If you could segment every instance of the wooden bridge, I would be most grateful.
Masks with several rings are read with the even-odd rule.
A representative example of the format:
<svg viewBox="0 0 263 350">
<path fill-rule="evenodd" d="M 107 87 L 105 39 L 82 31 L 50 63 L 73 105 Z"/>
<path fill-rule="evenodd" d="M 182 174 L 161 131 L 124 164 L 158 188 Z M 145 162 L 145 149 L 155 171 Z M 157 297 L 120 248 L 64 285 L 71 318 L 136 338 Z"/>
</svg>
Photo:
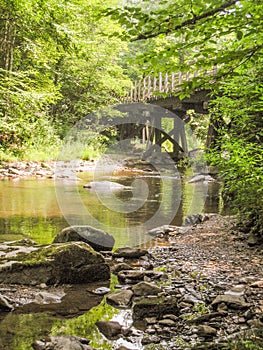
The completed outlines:
<svg viewBox="0 0 263 350">
<path fill-rule="evenodd" d="M 124 112 L 130 111 L 130 104 L 134 102 L 134 108 L 132 115 L 139 124 L 132 125 L 121 123 L 118 128 L 120 141 L 128 137 L 138 137 L 147 146 L 142 158 L 146 158 L 158 149 L 165 150 L 173 159 L 177 160 L 188 154 L 187 140 L 185 130 L 185 123 L 189 122 L 190 118 L 187 114 L 187 111 L 192 110 L 198 114 L 208 114 L 208 103 L 210 99 L 210 90 L 198 88 L 188 97 L 181 99 L 178 96 L 182 88 L 182 84 L 198 77 L 214 77 L 217 73 L 216 67 L 209 71 L 205 70 L 199 70 L 192 72 L 184 72 L 165 74 L 159 73 L 158 77 L 148 77 L 136 82 L 125 100 L 125 104 L 121 105 L 118 109 Z M 166 118 L 172 119 L 172 128 L 168 131 L 164 131 L 162 125 L 162 121 Z M 165 144 L 168 140 L 172 145 L 172 151 L 167 151 Z M 211 130 L 208 130 L 208 136 L 207 145 L 209 145 L 211 136 Z M 149 110 L 149 104 L 157 107 Z"/>
</svg>

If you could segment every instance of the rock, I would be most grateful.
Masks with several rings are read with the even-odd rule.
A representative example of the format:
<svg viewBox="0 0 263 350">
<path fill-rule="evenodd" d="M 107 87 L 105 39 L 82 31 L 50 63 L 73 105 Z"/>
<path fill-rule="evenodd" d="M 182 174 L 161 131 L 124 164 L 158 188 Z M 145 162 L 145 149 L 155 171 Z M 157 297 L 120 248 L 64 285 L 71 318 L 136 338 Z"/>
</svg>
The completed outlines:
<svg viewBox="0 0 263 350">
<path fill-rule="evenodd" d="M 158 323 L 163 326 L 171 327 L 175 325 L 175 321 L 174 321 L 170 319 L 163 319 L 158 322 Z"/>
<path fill-rule="evenodd" d="M 114 321 L 97 321 L 96 324 L 100 332 L 104 335 L 109 339 L 113 339 L 117 337 L 121 334 L 122 330 L 122 328 L 121 326 L 118 322 Z"/>
<path fill-rule="evenodd" d="M 95 294 L 98 295 L 104 295 L 110 292 L 111 289 L 107 287 L 100 287 L 96 289 L 91 292 Z"/>
<path fill-rule="evenodd" d="M 150 270 L 123 270 L 125 271 L 120 271 L 118 274 L 118 278 L 121 283 L 136 283 L 139 281 L 145 280 L 145 278 L 156 279 L 160 279 L 164 274 L 164 273 L 160 271 Z"/>
<path fill-rule="evenodd" d="M 202 337 L 209 338 L 215 336 L 217 334 L 217 330 L 214 328 L 208 325 L 201 325 L 197 327 L 197 334 Z"/>
<path fill-rule="evenodd" d="M 38 340 L 33 343 L 32 346 L 34 350 L 88 350 L 92 350 L 92 348 L 88 345 L 90 341 L 88 339 L 74 336 L 62 335 L 60 336 L 51 336 L 48 338 L 44 340 Z"/>
<path fill-rule="evenodd" d="M 250 287 L 255 288 L 263 288 L 263 280 L 259 280 L 254 282 L 250 285 Z"/>
<path fill-rule="evenodd" d="M 148 251 L 143 249 L 127 247 L 123 247 L 116 249 L 113 254 L 113 255 L 115 258 L 119 258 L 121 257 L 133 259 L 138 258 L 147 254 L 148 254 Z"/>
<path fill-rule="evenodd" d="M 134 293 L 130 290 L 122 290 L 113 293 L 107 296 L 106 299 L 109 304 L 115 307 L 119 307 L 121 308 L 126 307 L 130 304 L 133 294 Z"/>
<path fill-rule="evenodd" d="M 35 297 L 35 302 L 41 304 L 59 303 L 61 302 L 61 298 L 66 295 L 64 294 L 66 293 L 61 293 L 57 294 L 46 292 L 42 291 L 44 292 L 39 292 Z"/>
<path fill-rule="evenodd" d="M 147 336 L 143 337 L 142 342 L 143 345 L 150 344 L 156 344 L 160 342 L 161 341 L 160 337 L 153 335 L 151 336 Z"/>
<path fill-rule="evenodd" d="M 197 224 L 200 224 L 202 221 L 203 216 L 200 214 L 194 214 L 187 216 L 185 219 L 185 225 L 190 226 Z"/>
<path fill-rule="evenodd" d="M 106 263 L 102 255 L 94 251 L 90 246 L 83 242 L 71 242 L 62 244 L 55 244 L 39 248 L 27 254 L 22 253 L 8 261 L 3 261 L 0 265 L 0 283 L 6 283 L 23 284 L 28 285 L 46 283 L 47 285 L 68 283 L 73 284 L 77 284 L 108 280 L 110 277 L 110 272 L 109 267 Z"/>
<path fill-rule="evenodd" d="M 114 274 L 116 274 L 121 271 L 126 270 L 132 270 L 132 267 L 129 265 L 125 263 L 120 263 L 113 265 L 111 269 L 111 272 Z"/>
<path fill-rule="evenodd" d="M 141 300 L 136 303 L 135 304 L 133 308 L 133 319 L 136 320 L 140 320 L 146 318 L 156 317 L 158 319 L 162 318 L 164 315 L 168 314 L 172 314 L 177 315 L 179 310 L 178 307 L 176 298 L 171 298 L 157 297 L 155 298 L 148 298 L 150 299 L 145 298 Z"/>
<path fill-rule="evenodd" d="M 165 234 L 179 230 L 177 226 L 168 225 L 164 225 L 150 230 L 148 232 L 149 235 L 154 236 L 154 237 L 159 235 L 161 234 Z"/>
<path fill-rule="evenodd" d="M 208 175 L 203 175 L 202 174 L 194 176 L 191 180 L 188 181 L 188 183 L 206 182 L 214 182 L 216 181 L 212 176 Z"/>
<path fill-rule="evenodd" d="M 154 284 L 153 283 L 145 282 L 142 281 L 132 287 L 132 289 L 134 293 L 134 295 L 139 296 L 156 295 L 162 291 L 162 289 Z"/>
<path fill-rule="evenodd" d="M 1 294 L 0 296 L 0 312 L 8 312 L 13 310 L 13 306 L 9 304 L 9 303 Z"/>
<path fill-rule="evenodd" d="M 89 244 L 94 250 L 99 251 L 107 251 L 112 249 L 114 245 L 115 241 L 114 237 L 103 231 L 90 226 L 71 226 L 62 230 L 54 239 L 53 243 L 63 243 L 75 241 L 82 241 Z"/>
<path fill-rule="evenodd" d="M 259 245 L 259 237 L 258 237 L 253 233 L 251 232 L 250 234 L 249 232 L 249 236 L 247 240 L 247 244 L 252 247 L 257 245 L 258 243 Z"/>
<path fill-rule="evenodd" d="M 242 296 L 229 294 L 226 294 L 222 295 L 218 295 L 213 301 L 211 305 L 215 307 L 220 304 L 223 303 L 230 307 L 237 309 L 240 308 L 246 308 L 249 306 L 246 302 L 244 298 Z"/>
<path fill-rule="evenodd" d="M 130 188 L 128 187 L 116 182 L 109 181 L 105 180 L 107 181 L 96 181 L 90 182 L 84 185 L 83 188 L 89 189 L 94 191 L 97 192 L 114 192 L 121 191 L 125 189 L 126 189 Z"/>
</svg>

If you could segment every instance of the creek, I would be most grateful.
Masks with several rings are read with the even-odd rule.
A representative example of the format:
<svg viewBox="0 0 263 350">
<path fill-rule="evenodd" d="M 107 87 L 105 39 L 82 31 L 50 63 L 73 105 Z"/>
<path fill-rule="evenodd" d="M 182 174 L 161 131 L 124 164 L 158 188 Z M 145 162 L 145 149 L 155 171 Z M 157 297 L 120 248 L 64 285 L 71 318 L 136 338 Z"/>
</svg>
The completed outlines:
<svg viewBox="0 0 263 350">
<path fill-rule="evenodd" d="M 209 213 L 217 213 L 221 211 L 220 193 L 220 184 L 216 182 L 210 183 L 187 183 L 191 176 L 186 174 L 181 178 L 167 175 L 161 178 L 155 174 L 149 173 L 118 176 L 104 179 L 116 181 L 128 187 L 120 193 L 109 193 L 98 194 L 83 188 L 84 183 L 94 180 L 92 173 L 82 173 L 78 182 L 62 180 L 55 185 L 53 179 L 22 179 L 14 181 L 5 180 L 0 182 L 0 199 L 1 203 L 0 220 L 0 242 L 16 240 L 23 238 L 30 238 L 41 244 L 50 244 L 60 230 L 70 225 L 86 225 L 98 223 L 115 237 L 116 247 L 128 245 L 132 246 L 149 244 L 150 236 L 145 235 L 145 230 L 166 223 L 179 226 L 183 225 L 186 217 L 191 214 L 204 212 Z M 0 323 L 0 348 L 11 350 L 32 350 L 32 342 L 36 339 L 40 339 L 49 334 L 56 334 L 61 333 L 82 336 L 92 340 L 91 344 L 94 348 L 105 349 L 111 349 L 112 345 L 99 332 L 95 325 L 96 320 L 121 320 L 121 324 L 131 325 L 131 316 L 128 311 L 116 309 L 110 306 L 103 299 L 100 304 L 94 303 L 94 308 L 80 316 L 69 319 L 59 319 L 50 313 L 8 314 Z M 156 221 L 151 221 L 158 211 Z M 113 277 L 112 286 L 118 282 Z M 170 222 L 165 221 L 168 217 Z M 149 223 L 149 228 L 145 223 Z"/>
</svg>

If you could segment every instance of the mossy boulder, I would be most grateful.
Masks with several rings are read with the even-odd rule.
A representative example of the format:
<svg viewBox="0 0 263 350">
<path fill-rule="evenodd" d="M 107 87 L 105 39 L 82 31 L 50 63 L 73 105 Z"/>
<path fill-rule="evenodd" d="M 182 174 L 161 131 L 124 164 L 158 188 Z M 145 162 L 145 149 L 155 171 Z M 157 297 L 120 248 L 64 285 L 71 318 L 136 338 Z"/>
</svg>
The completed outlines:
<svg viewBox="0 0 263 350">
<path fill-rule="evenodd" d="M 62 243 L 76 241 L 81 241 L 89 244 L 94 250 L 99 251 L 107 251 L 112 250 L 114 245 L 115 241 L 114 237 L 107 233 L 103 231 L 90 226 L 82 225 L 84 226 L 73 226 L 67 227 L 60 232 L 55 238 L 53 243 Z"/>
<path fill-rule="evenodd" d="M 48 285 L 59 284 L 77 284 L 108 280 L 110 277 L 110 270 L 102 255 L 96 252 L 87 244 L 83 242 L 68 242 L 70 243 L 54 244 L 46 246 L 35 247 L 36 249 L 28 253 L 21 252 L 14 256 L 7 258 L 3 257 L 0 261 L 0 283 L 9 283 L 31 285 L 37 285 L 43 283 Z"/>
</svg>

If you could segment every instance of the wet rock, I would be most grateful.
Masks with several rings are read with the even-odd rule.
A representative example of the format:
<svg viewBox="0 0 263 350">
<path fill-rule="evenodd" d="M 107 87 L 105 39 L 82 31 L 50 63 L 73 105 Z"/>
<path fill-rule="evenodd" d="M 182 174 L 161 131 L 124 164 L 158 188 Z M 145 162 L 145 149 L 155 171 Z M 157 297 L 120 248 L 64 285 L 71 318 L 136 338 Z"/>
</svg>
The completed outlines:
<svg viewBox="0 0 263 350">
<path fill-rule="evenodd" d="M 8 312 L 13 310 L 13 306 L 6 300 L 4 296 L 0 295 L 0 312 Z"/>
<path fill-rule="evenodd" d="M 197 334 L 202 337 L 207 338 L 213 337 L 217 334 L 217 330 L 214 328 L 208 325 L 201 325 L 197 327 Z"/>
<path fill-rule="evenodd" d="M 2 260 L 0 267 L 0 283 L 6 283 L 23 284 L 28 285 L 46 283 L 47 285 L 68 283 L 75 284 L 87 283 L 97 281 L 109 280 L 110 276 L 109 266 L 106 264 L 102 255 L 94 251 L 90 246 L 83 242 L 74 242 L 70 243 L 58 244 L 38 248 L 28 254 L 22 253 L 8 261 Z"/>
<path fill-rule="evenodd" d="M 51 336 L 48 338 L 44 340 L 38 340 L 33 343 L 32 346 L 34 350 L 92 350 L 92 348 L 88 345 L 90 341 L 88 339 L 79 337 L 63 335 L 61 336 Z"/>
<path fill-rule="evenodd" d="M 119 183 L 106 180 L 104 181 L 93 181 L 88 183 L 83 186 L 83 188 L 89 189 L 97 192 L 101 192 L 105 193 L 110 192 L 114 192 L 121 191 L 125 189 L 126 189 L 130 188 Z"/>
<path fill-rule="evenodd" d="M 43 291 L 38 293 L 35 298 L 35 302 L 41 304 L 59 303 L 61 302 L 61 298 L 66 295 L 65 294 L 64 292 L 60 293 L 57 292 L 56 294 L 52 293 L 46 292 Z"/>
<path fill-rule="evenodd" d="M 121 290 L 108 295 L 106 299 L 109 304 L 116 307 L 120 307 L 121 308 L 126 307 L 130 304 L 133 294 L 134 293 L 130 290 Z"/>
<path fill-rule="evenodd" d="M 148 254 L 148 251 L 143 249 L 127 247 L 122 247 L 117 249 L 116 249 L 113 254 L 114 257 L 117 258 L 123 257 L 124 258 L 135 259 L 145 255 Z"/>
<path fill-rule="evenodd" d="M 162 289 L 154 284 L 153 283 L 145 282 L 142 281 L 132 287 L 132 289 L 134 293 L 134 295 L 139 296 L 156 295 L 162 291 Z"/>
<path fill-rule="evenodd" d="M 104 335 L 109 339 L 114 339 L 120 335 L 122 331 L 122 327 L 121 326 L 118 322 L 114 321 L 97 321 L 96 324 L 100 332 Z"/>
<path fill-rule="evenodd" d="M 223 303 L 230 307 L 237 309 L 242 308 L 246 308 L 249 306 L 246 302 L 244 298 L 242 296 L 236 295 L 225 294 L 223 295 L 218 295 L 213 301 L 211 305 L 214 307 L 218 306 L 219 304 Z"/>
<path fill-rule="evenodd" d="M 118 272 L 125 270 L 132 270 L 132 267 L 126 263 L 119 263 L 114 265 L 113 265 L 111 269 L 111 272 L 114 274 L 118 274 Z"/>
<path fill-rule="evenodd" d="M 95 294 L 98 295 L 104 295 L 110 292 L 111 289 L 107 287 L 100 287 L 96 289 L 91 292 Z"/>
<path fill-rule="evenodd" d="M 175 298 L 171 298 L 157 297 L 155 298 L 151 298 L 149 299 L 145 298 L 141 300 L 136 303 L 135 304 L 133 308 L 133 316 L 134 320 L 140 320 L 146 318 L 156 317 L 158 319 L 162 318 L 165 314 L 172 314 L 176 315 L 178 314 L 178 310 L 177 299 Z"/>
<path fill-rule="evenodd" d="M 114 246 L 115 240 L 112 236 L 107 233 L 103 231 L 90 226 L 71 226 L 62 230 L 54 239 L 53 243 L 63 243 L 75 241 L 82 241 L 89 244 L 94 250 L 99 251 L 103 251 L 112 250 L 113 246 Z"/>
</svg>

